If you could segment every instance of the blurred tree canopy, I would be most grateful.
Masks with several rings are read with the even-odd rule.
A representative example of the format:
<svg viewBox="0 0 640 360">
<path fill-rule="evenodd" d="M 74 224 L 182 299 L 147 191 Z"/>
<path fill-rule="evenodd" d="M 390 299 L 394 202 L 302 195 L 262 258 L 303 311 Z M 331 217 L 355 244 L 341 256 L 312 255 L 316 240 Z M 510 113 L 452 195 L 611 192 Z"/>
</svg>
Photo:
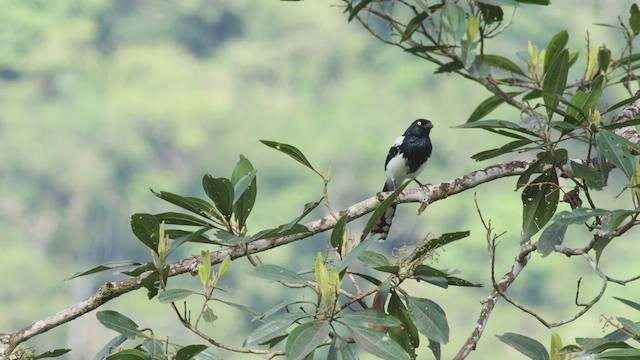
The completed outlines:
<svg viewBox="0 0 640 360">
<path fill-rule="evenodd" d="M 577 278 L 586 277 L 579 292 L 586 299 L 598 295 L 600 275 L 613 273 L 609 281 L 637 276 L 632 245 L 606 247 L 611 256 L 599 258 L 611 239 L 595 247 L 600 273 L 565 259 L 554 245 L 578 250 L 594 231 L 616 231 L 617 226 L 629 226 L 625 240 L 635 233 L 636 149 L 609 134 L 615 127 L 604 128 L 637 89 L 635 44 L 640 15 L 631 1 L 545 5 L 546 1 L 451 1 L 441 2 L 367 1 L 324 3 L 197 1 L 33 1 L 6 3 L 0 17 L 0 225 L 3 229 L 0 271 L 4 274 L 0 307 L 13 310 L 0 316 L 2 333 L 10 333 L 92 295 L 104 281 L 125 280 L 131 276 L 104 273 L 60 283 L 78 270 L 127 259 L 156 275 L 147 287 L 159 289 L 159 302 L 143 289 L 111 302 L 96 318 L 86 316 L 29 341 L 37 353 L 69 346 L 73 358 L 92 356 L 113 338 L 113 346 L 153 357 L 168 333 L 173 344 L 203 344 L 200 334 L 171 334 L 180 320 L 193 326 L 197 317 L 204 332 L 218 334 L 220 323 L 229 327 L 215 338 L 223 346 L 257 348 L 266 356 L 294 353 L 304 358 L 312 349 L 294 347 L 295 343 L 322 345 L 315 357 L 371 353 L 384 358 L 401 358 L 414 352 L 452 358 L 465 341 L 481 301 L 493 287 L 483 236 L 490 229 L 509 233 L 490 258 L 494 269 L 507 269 L 523 248 L 520 237 L 523 207 L 520 194 L 548 200 L 559 193 L 536 183 L 567 185 L 544 166 L 560 169 L 571 158 L 589 158 L 596 148 L 612 168 L 611 177 L 585 163 L 578 178 L 598 206 L 583 215 L 562 202 L 556 210 L 573 214 L 568 220 L 554 218 L 555 205 L 542 212 L 529 211 L 534 247 L 546 233 L 544 261 L 528 266 L 508 293 L 541 313 L 560 318 L 572 313 Z M 244 244 L 262 245 L 258 230 L 288 223 L 326 193 L 335 212 L 374 195 L 384 177 L 382 161 L 391 142 L 416 117 L 434 119 L 434 153 L 423 179 L 436 185 L 479 169 L 471 159 L 523 160 L 547 177 L 534 182 L 539 173 L 520 180 L 517 194 L 514 178 L 493 181 L 492 190 L 478 194 L 479 209 L 491 223 L 486 229 L 479 220 L 471 191 L 432 204 L 418 220 L 409 206 L 401 206 L 393 230 L 393 242 L 361 249 L 347 261 L 329 250 L 367 226 L 368 217 L 347 225 L 335 220 L 333 232 L 281 246 L 255 259 L 264 263 L 247 278 L 251 264 L 238 253 Z M 246 227 L 226 228 L 236 238 L 208 232 L 210 245 L 188 241 L 163 259 L 159 234 L 147 244 L 129 223 L 130 214 L 147 213 L 167 222 L 173 245 L 186 228 L 159 214 L 178 209 L 158 200 L 148 189 L 205 198 L 219 206 L 201 174 L 229 178 L 237 188 L 247 173 L 232 175 L 245 154 L 256 171 L 257 197 Z M 478 346 L 478 358 L 517 354 L 489 334 L 534 359 L 533 351 L 563 360 L 554 352 L 577 336 L 593 336 L 569 351 L 633 358 L 639 356 L 631 344 L 639 332 L 631 314 L 620 314 L 619 301 L 612 300 L 578 321 L 570 335 L 561 327 L 548 348 L 529 338 L 547 339 L 549 334 L 536 320 L 514 308 L 497 310 Z M 334 308 L 340 283 L 349 294 L 361 294 L 345 272 L 367 272 L 372 289 L 364 303 L 343 298 L 355 311 Z M 201 278 L 163 277 L 164 266 L 206 249 L 215 267 L 180 268 Z M 256 140 L 268 139 L 296 145 L 323 178 L 314 175 Z M 503 97 L 463 78 L 484 79 L 490 66 Z M 282 302 L 302 299 L 318 302 L 302 305 L 303 314 L 271 307 Z M 266 285 L 264 278 L 307 287 L 303 291 Z M 328 214 L 321 201 L 299 225 Z M 611 288 L 608 293 L 624 299 L 631 312 L 638 300 Z M 548 53 L 561 54 L 566 49 L 565 65 L 553 67 Z M 210 341 L 209 357 L 233 358 L 234 351 L 214 350 Z M 401 326 L 389 332 L 394 343 L 371 345 L 384 337 L 379 330 Z M 608 330 L 619 329 L 603 338 L 596 318 L 602 313 Z M 192 319 L 174 308 L 185 300 L 189 301 Z M 181 288 L 205 294 L 204 307 Z M 224 306 L 219 300 L 246 305 L 245 313 Z M 417 37 L 438 32 L 437 45 Z M 565 140 L 582 137 L 589 141 L 564 147 Z M 486 118 L 504 119 L 520 125 L 483 122 Z M 138 331 L 147 326 L 158 332 L 158 338 Z M 207 219 L 224 228 L 226 216 Z M 127 324 L 114 339 L 114 322 Z M 397 47 L 376 42 L 368 30 Z M 475 61 L 484 53 L 494 56 L 484 64 Z M 514 100 L 531 108 L 499 105 Z M 184 359 L 204 348 L 182 350 Z M 235 261 L 223 263 L 226 250 L 231 251 Z M 296 227 L 269 234 L 281 238 Z M 545 131 L 535 128 L 536 120 L 548 125 Z M 468 229 L 474 241 L 460 241 Z M 560 279 L 552 274 L 572 274 L 571 279 Z M 401 264 L 415 271 L 403 274 Z M 484 288 L 453 286 L 483 284 Z M 430 62 L 432 54 L 446 56 Z"/>
</svg>

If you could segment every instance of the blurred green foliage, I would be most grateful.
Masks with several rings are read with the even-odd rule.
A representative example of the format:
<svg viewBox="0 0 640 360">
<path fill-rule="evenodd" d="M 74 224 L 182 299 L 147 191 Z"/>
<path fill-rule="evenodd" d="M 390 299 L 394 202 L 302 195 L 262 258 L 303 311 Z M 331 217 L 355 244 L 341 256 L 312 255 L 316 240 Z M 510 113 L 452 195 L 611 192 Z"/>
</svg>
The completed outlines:
<svg viewBox="0 0 640 360">
<path fill-rule="evenodd" d="M 495 138 L 449 127 L 463 123 L 477 104 L 488 96 L 480 88 L 448 75 L 432 76 L 434 68 L 377 42 L 328 3 L 212 1 L 32 1 L 2 2 L 0 21 L 0 267 L 0 309 L 0 330 L 15 330 L 88 296 L 107 277 L 61 282 L 65 277 L 95 264 L 122 259 L 147 260 L 148 254 L 131 235 L 128 216 L 136 212 L 167 211 L 166 205 L 149 192 L 148 188 L 201 196 L 201 174 L 227 175 L 241 153 L 250 159 L 258 171 L 259 196 L 248 226 L 255 230 L 291 220 L 306 202 L 319 199 L 323 185 L 315 177 L 258 143 L 259 138 L 296 144 L 317 167 L 331 170 L 330 194 L 335 208 L 344 207 L 374 194 L 384 182 L 383 161 L 390 143 L 417 116 L 434 120 L 434 155 L 421 181 L 436 183 L 454 178 L 480 166 L 468 157 L 492 144 Z M 418 219 L 412 206 L 400 206 L 394 227 L 396 242 L 384 244 L 386 251 L 431 234 L 469 227 L 476 239 L 451 246 L 436 262 L 442 267 L 461 270 L 471 281 L 488 283 L 488 268 L 481 226 L 473 209 L 473 196 L 470 192 L 433 205 Z M 612 22 L 631 2 L 593 2 L 576 7 L 569 4 L 554 4 L 553 9 L 536 8 L 536 13 L 520 13 L 495 53 L 512 55 L 526 49 L 528 40 L 541 45 L 563 27 L 570 30 L 576 43 L 587 30 L 593 43 L 616 44 L 613 30 L 594 27 L 593 22 Z M 544 267 L 533 265 L 511 291 L 550 316 L 563 316 L 575 291 L 575 279 L 590 272 L 580 264 L 550 259 Z M 512 216 L 521 203 L 503 179 L 481 190 L 478 199 L 483 212 L 498 229 L 510 230 L 498 252 L 497 268 L 511 263 L 519 238 Z M 30 342 L 37 348 L 73 347 L 68 358 L 81 359 L 93 354 L 113 336 L 90 315 Z M 462 311 L 448 313 L 453 335 L 443 358 L 465 339 L 485 291 L 465 288 L 444 292 L 431 288 L 428 296 Z M 108 307 L 129 308 L 139 324 L 168 332 L 177 324 L 156 315 L 168 309 L 160 303 L 150 307 L 142 290 L 111 303 Z M 540 324 L 501 303 L 486 332 L 508 331 L 547 334 Z M 326 248 L 327 242 L 304 242 L 259 256 L 296 268 Z M 259 280 L 248 278 L 228 295 L 251 299 L 254 308 L 263 309 L 278 301 L 281 290 L 259 286 Z M 231 343 L 253 326 L 232 312 L 216 313 L 230 327 L 218 340 Z M 590 329 L 598 336 L 597 318 L 619 304 L 599 304 L 593 314 L 564 329 L 563 338 L 571 338 L 570 331 Z M 601 266 L 612 268 L 635 259 L 628 249 Z M 493 347 L 498 341 L 488 336 L 479 343 L 481 348 Z M 502 344 L 491 357 L 514 354 Z M 202 246 L 189 246 L 181 255 L 200 252 Z M 499 108 L 495 114 L 518 116 Z M 605 94 L 617 103 L 620 94 Z M 581 291 L 592 291 L 585 280 Z M 623 278 L 632 272 L 618 268 Z M 542 289 L 541 280 L 553 277 Z M 185 287 L 195 283 L 184 278 Z"/>
</svg>

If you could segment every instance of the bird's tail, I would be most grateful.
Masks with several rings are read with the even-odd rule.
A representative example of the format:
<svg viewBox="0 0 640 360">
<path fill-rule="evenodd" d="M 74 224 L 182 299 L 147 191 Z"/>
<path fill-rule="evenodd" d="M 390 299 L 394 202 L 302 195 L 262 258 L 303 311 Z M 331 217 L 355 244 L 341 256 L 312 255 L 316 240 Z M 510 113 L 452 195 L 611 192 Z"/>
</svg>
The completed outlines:
<svg viewBox="0 0 640 360">
<path fill-rule="evenodd" d="M 389 233 L 393 218 L 395 214 L 397 204 L 393 202 L 393 204 L 389 206 L 373 228 L 370 232 L 380 234 L 380 238 L 379 241 L 385 241 Z M 384 192 L 394 190 L 386 182 L 382 191 Z"/>
</svg>

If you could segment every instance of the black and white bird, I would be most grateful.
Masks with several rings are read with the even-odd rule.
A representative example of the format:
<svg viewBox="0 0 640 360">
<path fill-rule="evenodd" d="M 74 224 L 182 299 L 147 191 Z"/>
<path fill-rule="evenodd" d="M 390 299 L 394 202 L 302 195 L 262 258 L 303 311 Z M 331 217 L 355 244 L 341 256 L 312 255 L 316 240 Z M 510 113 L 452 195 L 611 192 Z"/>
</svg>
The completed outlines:
<svg viewBox="0 0 640 360">
<path fill-rule="evenodd" d="M 414 180 L 422 185 L 416 178 L 423 170 L 432 152 L 432 144 L 429 136 L 433 125 L 431 121 L 424 119 L 416 119 L 408 128 L 403 135 L 397 138 L 388 153 L 385 164 L 386 177 L 386 181 L 382 191 L 393 191 L 407 181 Z M 384 241 L 387 238 L 396 209 L 396 205 L 394 202 L 386 211 L 372 230 L 372 233 L 380 233 L 380 241 Z"/>
</svg>

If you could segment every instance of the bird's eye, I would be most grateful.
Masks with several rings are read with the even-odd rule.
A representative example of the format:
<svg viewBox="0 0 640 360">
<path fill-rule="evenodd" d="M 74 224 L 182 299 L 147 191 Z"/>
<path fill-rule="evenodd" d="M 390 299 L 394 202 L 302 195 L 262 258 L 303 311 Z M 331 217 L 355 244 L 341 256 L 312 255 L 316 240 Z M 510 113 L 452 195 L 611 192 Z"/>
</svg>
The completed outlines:
<svg viewBox="0 0 640 360">
<path fill-rule="evenodd" d="M 417 125 L 420 126 L 422 125 L 422 121 L 417 121 Z"/>
</svg>

